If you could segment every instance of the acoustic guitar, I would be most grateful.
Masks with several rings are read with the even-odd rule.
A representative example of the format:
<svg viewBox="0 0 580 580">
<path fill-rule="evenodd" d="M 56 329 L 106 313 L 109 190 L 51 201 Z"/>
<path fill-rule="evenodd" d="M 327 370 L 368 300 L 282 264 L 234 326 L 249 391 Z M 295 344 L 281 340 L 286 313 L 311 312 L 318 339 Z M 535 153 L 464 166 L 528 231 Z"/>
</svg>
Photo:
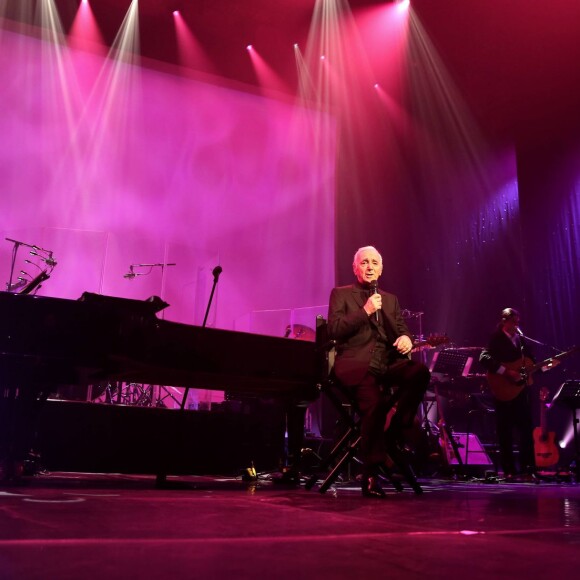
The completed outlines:
<svg viewBox="0 0 580 580">
<path fill-rule="evenodd" d="M 555 432 L 548 432 L 547 428 L 546 413 L 546 403 L 549 393 L 548 388 L 544 387 L 540 389 L 540 426 L 535 428 L 533 432 L 535 455 L 535 462 L 537 467 L 544 468 L 552 466 L 558 463 L 559 459 L 559 450 L 554 440 L 555 436 Z"/>
<path fill-rule="evenodd" d="M 536 371 L 542 368 L 550 369 L 555 366 L 553 361 L 558 361 L 575 352 L 580 350 L 580 347 L 576 346 L 569 350 L 554 356 L 541 362 L 534 364 L 530 358 L 524 357 L 515 361 L 501 364 L 506 368 L 520 373 L 520 378 L 516 383 L 501 374 L 487 372 L 487 378 L 490 389 L 494 397 L 500 401 L 509 401 L 515 399 L 525 387 L 533 384 L 532 374 Z"/>
</svg>

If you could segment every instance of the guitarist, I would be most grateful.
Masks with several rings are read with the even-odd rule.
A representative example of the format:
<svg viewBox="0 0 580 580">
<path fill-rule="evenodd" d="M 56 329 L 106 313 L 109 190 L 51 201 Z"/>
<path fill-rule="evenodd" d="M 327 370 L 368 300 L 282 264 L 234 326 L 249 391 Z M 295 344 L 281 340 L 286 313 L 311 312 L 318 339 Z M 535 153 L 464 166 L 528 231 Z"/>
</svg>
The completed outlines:
<svg viewBox="0 0 580 580">
<path fill-rule="evenodd" d="M 533 351 L 519 329 L 520 315 L 518 311 L 512 308 L 505 308 L 501 314 L 501 319 L 496 329 L 490 338 L 487 348 L 483 350 L 480 356 L 480 362 L 489 373 L 501 375 L 513 386 L 518 395 L 509 400 L 501 400 L 495 397 L 495 406 L 496 424 L 501 466 L 507 480 L 530 480 L 534 478 L 535 464 L 532 412 L 528 388 L 516 389 L 515 387 L 525 384 L 526 379 L 517 368 L 517 361 L 522 361 L 522 368 L 526 358 L 534 361 Z M 513 449 L 513 432 L 517 432 L 519 443 L 519 470 L 517 470 Z"/>
</svg>

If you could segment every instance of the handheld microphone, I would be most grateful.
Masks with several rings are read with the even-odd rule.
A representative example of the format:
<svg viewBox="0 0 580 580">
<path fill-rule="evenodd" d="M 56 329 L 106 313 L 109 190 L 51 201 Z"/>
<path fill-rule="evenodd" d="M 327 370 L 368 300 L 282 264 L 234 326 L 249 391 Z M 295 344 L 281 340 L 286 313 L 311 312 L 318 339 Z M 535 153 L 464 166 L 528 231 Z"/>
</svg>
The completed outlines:
<svg viewBox="0 0 580 580">
<path fill-rule="evenodd" d="M 223 270 L 221 266 L 217 265 L 212 271 L 213 277 L 214 275 L 214 280 L 217 282 L 218 279 Z"/>
<path fill-rule="evenodd" d="M 515 330 L 518 335 L 523 337 L 524 335 L 522 331 L 519 327 L 516 327 Z"/>
<path fill-rule="evenodd" d="M 370 282 L 370 285 L 371 295 L 377 294 L 378 292 L 378 280 L 374 280 Z M 375 312 L 375 319 L 378 323 L 379 319 L 379 314 L 378 310 L 376 311 Z"/>
</svg>

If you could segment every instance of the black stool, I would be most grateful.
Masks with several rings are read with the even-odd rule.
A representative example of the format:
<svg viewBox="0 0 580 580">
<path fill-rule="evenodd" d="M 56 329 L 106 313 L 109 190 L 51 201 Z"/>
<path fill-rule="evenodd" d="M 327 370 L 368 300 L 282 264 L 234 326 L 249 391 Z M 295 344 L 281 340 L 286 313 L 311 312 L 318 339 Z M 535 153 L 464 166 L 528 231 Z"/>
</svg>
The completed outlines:
<svg viewBox="0 0 580 580">
<path fill-rule="evenodd" d="M 316 323 L 316 340 L 317 348 L 324 357 L 325 365 L 321 372 L 322 379 L 319 387 L 322 395 L 326 397 L 338 412 L 342 422 L 346 425 L 346 429 L 329 454 L 320 464 L 320 471 L 327 473 L 319 488 L 319 493 L 325 493 L 332 485 L 346 466 L 354 457 L 360 445 L 361 414 L 355 397 L 354 390 L 341 384 L 334 376 L 333 371 L 335 341 L 329 340 L 326 321 L 322 316 L 318 316 Z M 400 452 L 388 453 L 394 464 L 412 489 L 418 494 L 423 492 L 410 466 Z M 386 466 L 381 470 L 383 476 L 399 491 L 404 490 L 401 482 L 393 477 L 390 470 Z M 395 406 L 399 397 L 399 389 L 393 389 L 388 402 L 387 413 Z M 321 478 L 316 472 L 306 482 L 305 489 L 312 489 Z M 394 441 L 391 448 L 395 448 Z"/>
</svg>

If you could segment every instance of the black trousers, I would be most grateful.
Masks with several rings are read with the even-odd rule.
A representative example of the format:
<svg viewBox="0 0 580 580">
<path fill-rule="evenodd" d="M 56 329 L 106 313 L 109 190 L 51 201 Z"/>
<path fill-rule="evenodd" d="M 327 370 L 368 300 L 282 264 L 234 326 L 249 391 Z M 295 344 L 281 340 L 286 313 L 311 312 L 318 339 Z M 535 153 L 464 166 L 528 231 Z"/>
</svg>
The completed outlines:
<svg viewBox="0 0 580 580">
<path fill-rule="evenodd" d="M 386 461 L 388 453 L 387 437 L 399 434 L 402 429 L 412 426 L 418 408 L 428 387 L 430 379 L 430 373 L 426 366 L 421 363 L 411 360 L 405 359 L 396 362 L 386 368 L 384 372 L 379 375 L 369 372 L 356 388 L 356 399 L 362 415 L 360 453 L 363 464 L 363 471 L 371 471 L 373 467 Z M 389 385 L 398 388 L 396 411 L 391 418 L 389 432 L 386 437 L 385 431 L 390 395 L 386 390 Z"/>
<path fill-rule="evenodd" d="M 535 459 L 533 435 L 533 423 L 528 389 L 524 389 L 516 398 L 510 401 L 495 401 L 496 424 L 501 466 L 504 474 L 515 474 L 518 470 L 516 464 L 513 446 L 514 442 L 514 432 L 517 436 L 519 445 L 519 471 L 531 473 L 535 470 Z"/>
</svg>

